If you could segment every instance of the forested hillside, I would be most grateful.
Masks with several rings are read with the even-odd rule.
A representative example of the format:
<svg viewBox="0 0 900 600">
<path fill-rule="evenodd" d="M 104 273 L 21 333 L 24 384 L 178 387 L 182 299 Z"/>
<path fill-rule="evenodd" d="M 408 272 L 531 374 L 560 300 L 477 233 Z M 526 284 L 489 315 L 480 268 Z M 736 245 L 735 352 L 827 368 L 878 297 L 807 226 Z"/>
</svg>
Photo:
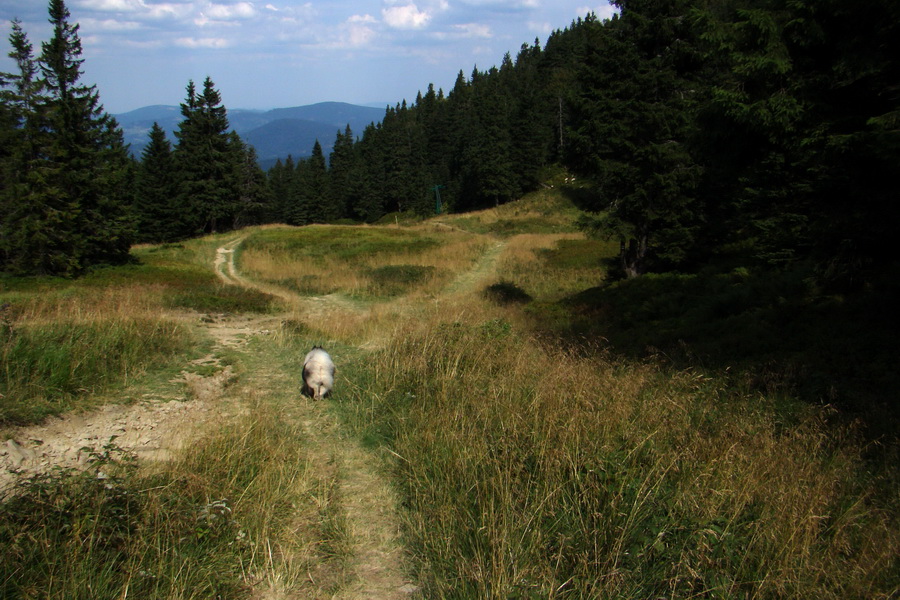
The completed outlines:
<svg viewBox="0 0 900 600">
<path fill-rule="evenodd" d="M 581 177 L 576 199 L 589 214 L 584 227 L 622 240 L 621 268 L 628 277 L 650 271 L 695 270 L 712 261 L 780 266 L 812 260 L 821 279 L 856 287 L 877 277 L 892 262 L 891 242 L 899 220 L 891 178 L 900 153 L 897 130 L 900 78 L 897 4 L 876 0 L 862 9 L 834 1 L 781 4 L 754 0 L 699 2 L 695 0 L 619 1 L 620 15 L 602 23 L 590 15 L 551 35 L 543 48 L 538 40 L 486 70 L 461 71 L 449 93 L 429 87 L 410 104 L 404 101 L 388 109 L 382 122 L 357 132 L 338 129 L 329 158 L 313 148 L 310 158 L 277 163 L 264 178 L 255 166 L 252 150 L 231 133 L 226 110 L 210 78 L 198 94 L 190 82 L 174 150 L 154 131 L 138 163 L 128 161 L 116 123 L 102 111 L 97 90 L 79 84 L 81 43 L 62 0 L 49 3 L 55 33 L 36 60 L 25 32 L 17 24 L 10 39 L 20 72 L 3 75 L 3 263 L 7 271 L 71 273 L 92 262 L 122 259 L 131 240 L 162 241 L 255 223 L 280 221 L 295 224 L 343 218 L 373 221 L 392 211 L 461 211 L 504 203 L 540 186 L 562 167 Z M 103 204 L 103 216 L 86 218 Z M 99 222 L 104 233 L 89 232 Z"/>
</svg>

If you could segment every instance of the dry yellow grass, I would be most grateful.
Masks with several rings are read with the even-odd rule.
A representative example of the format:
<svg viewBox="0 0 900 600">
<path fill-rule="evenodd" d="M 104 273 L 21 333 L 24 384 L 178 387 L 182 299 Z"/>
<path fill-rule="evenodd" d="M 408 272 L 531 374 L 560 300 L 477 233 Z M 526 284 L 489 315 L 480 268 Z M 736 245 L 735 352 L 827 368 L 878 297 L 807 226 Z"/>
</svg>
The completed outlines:
<svg viewBox="0 0 900 600">
<path fill-rule="evenodd" d="M 498 271 L 502 279 L 514 284 L 536 299 L 545 300 L 555 300 L 597 285 L 604 279 L 604 270 L 600 265 L 598 260 L 592 264 L 575 267 L 561 267 L 549 263 L 545 253 L 554 249 L 563 241 L 585 240 L 584 234 L 579 233 L 565 233 L 561 234 L 522 234 L 511 237 L 501 257 Z"/>
<path fill-rule="evenodd" d="M 434 273 L 411 291 L 418 295 L 436 294 L 456 273 L 469 267 L 483 251 L 486 241 L 481 237 L 454 230 L 426 225 L 411 229 L 437 240 L 437 244 L 424 248 L 415 248 L 408 251 L 396 250 L 386 253 L 373 253 L 369 255 L 346 257 L 336 254 L 317 257 L 313 260 L 305 258 L 294 250 L 276 246 L 251 247 L 242 251 L 240 257 L 240 270 L 251 278 L 291 287 L 302 293 L 312 295 L 342 294 L 352 296 L 372 296 L 375 289 L 370 273 L 372 269 L 395 266 L 431 267 Z M 377 227 L 365 227 L 361 230 L 378 231 Z M 389 226 L 380 229 L 394 229 Z"/>
<path fill-rule="evenodd" d="M 527 591 L 542 598 L 564 589 L 576 597 L 683 597 L 708 594 L 723 597 L 890 598 L 892 574 L 900 546 L 895 502 L 878 497 L 878 486 L 858 479 L 865 468 L 861 444 L 826 422 L 827 411 L 811 407 L 796 410 L 796 423 L 786 426 L 769 399 L 739 392 L 692 371 L 669 372 L 652 365 L 613 360 L 598 352 L 576 352 L 543 344 L 504 325 L 490 307 L 459 304 L 399 325 L 389 343 L 368 360 L 370 388 L 359 391 L 359 426 L 387 432 L 412 504 L 409 526 L 415 548 L 423 553 L 433 597 L 458 594 L 474 597 L 506 597 Z"/>
</svg>

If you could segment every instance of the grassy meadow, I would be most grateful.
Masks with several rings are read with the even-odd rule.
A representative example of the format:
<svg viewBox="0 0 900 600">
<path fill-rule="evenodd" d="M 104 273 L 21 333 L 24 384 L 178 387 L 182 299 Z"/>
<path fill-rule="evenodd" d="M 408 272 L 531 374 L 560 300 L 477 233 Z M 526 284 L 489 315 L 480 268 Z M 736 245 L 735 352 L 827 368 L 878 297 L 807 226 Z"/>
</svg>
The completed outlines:
<svg viewBox="0 0 900 600">
<path fill-rule="evenodd" d="M 104 396 L 115 392 L 145 374 L 179 364 L 201 343 L 182 318 L 173 317 L 174 311 L 267 312 L 274 309 L 271 297 L 220 283 L 209 268 L 215 254 L 215 238 L 171 246 L 138 248 L 133 252 L 140 264 L 98 270 L 76 281 L 53 278 L 0 279 L 0 411 L 0 426 L 29 424 L 53 415 L 107 401 Z"/>
<path fill-rule="evenodd" d="M 647 333 L 664 322 L 665 300 L 605 282 L 605 262 L 619 249 L 608 242 L 586 239 L 573 227 L 579 213 L 557 191 L 545 190 L 494 211 L 440 217 L 406 226 L 266 227 L 169 246 L 136 248 L 139 264 L 97 272 L 80 281 L 3 280 L 1 419 L 7 427 L 120 397 L 126 386 L 151 387 L 159 374 L 207 351 L 209 344 L 184 313 L 277 314 L 281 325 L 233 355 L 241 374 L 224 401 L 230 414 L 196 440 L 193 451 L 164 464 L 141 465 L 110 448 L 108 482 L 76 473 L 58 473 L 32 481 L 0 505 L 3 597 L 92 598 L 257 598 L 265 588 L 285 598 L 346 597 L 348 554 L 346 517 L 334 474 L 309 468 L 318 449 L 300 425 L 306 418 L 295 398 L 296 363 L 311 343 L 324 343 L 338 360 L 337 388 L 325 407 L 348 437 L 363 441 L 396 489 L 410 575 L 427 599 L 504 598 L 895 598 L 900 592 L 900 522 L 896 444 L 877 436 L 835 402 L 804 402 L 776 368 L 765 383 L 727 368 L 737 330 L 715 347 L 722 364 L 676 361 L 663 351 L 639 353 L 619 345 L 617 337 L 638 336 L 644 350 L 660 339 Z M 243 236 L 236 258 L 243 277 L 290 290 L 308 301 L 289 308 L 265 295 L 220 284 L 210 269 L 217 246 Z M 740 303 L 734 274 L 718 295 Z M 609 313 L 615 309 L 636 323 L 629 329 Z"/>
<path fill-rule="evenodd" d="M 305 296 L 339 294 L 362 301 L 374 301 L 401 296 L 433 294 L 445 286 L 455 273 L 468 267 L 481 252 L 485 244 L 483 239 L 464 232 L 442 230 L 436 227 L 312 226 L 301 230 L 268 228 L 248 238 L 241 248 L 239 258 L 242 272 L 253 279 L 279 285 Z"/>
</svg>

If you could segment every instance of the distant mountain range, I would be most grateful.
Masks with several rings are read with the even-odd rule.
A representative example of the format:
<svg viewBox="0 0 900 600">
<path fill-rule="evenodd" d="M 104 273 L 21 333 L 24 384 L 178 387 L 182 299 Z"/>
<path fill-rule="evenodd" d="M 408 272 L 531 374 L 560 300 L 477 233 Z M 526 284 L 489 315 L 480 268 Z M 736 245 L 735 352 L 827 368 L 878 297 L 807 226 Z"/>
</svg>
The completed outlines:
<svg viewBox="0 0 900 600">
<path fill-rule="evenodd" d="M 268 170 L 278 159 L 308 157 L 317 138 L 326 156 L 330 153 L 338 131 L 343 131 L 349 123 L 354 135 L 361 136 L 366 126 L 382 121 L 386 109 L 335 102 L 325 102 L 310 105 L 264 111 L 237 109 L 227 111 L 230 128 L 236 131 L 244 141 L 255 147 L 261 167 Z M 174 134 L 183 118 L 178 106 L 153 105 L 114 115 L 124 132 L 125 142 L 129 144 L 133 155 L 139 158 L 149 139 L 149 131 L 155 121 L 164 129 L 173 145 L 177 141 Z"/>
</svg>

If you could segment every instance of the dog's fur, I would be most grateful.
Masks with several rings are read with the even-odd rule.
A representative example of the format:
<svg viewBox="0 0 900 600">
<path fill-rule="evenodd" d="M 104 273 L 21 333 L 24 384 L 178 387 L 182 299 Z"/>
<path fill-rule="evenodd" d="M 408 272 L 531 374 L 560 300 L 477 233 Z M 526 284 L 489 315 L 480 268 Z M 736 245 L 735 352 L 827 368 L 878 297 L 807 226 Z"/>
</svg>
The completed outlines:
<svg viewBox="0 0 900 600">
<path fill-rule="evenodd" d="M 330 393 L 334 385 L 334 376 L 336 369 L 331 357 L 321 346 L 314 346 L 304 359 L 303 366 L 303 384 L 302 393 L 316 400 L 323 398 Z"/>
</svg>

